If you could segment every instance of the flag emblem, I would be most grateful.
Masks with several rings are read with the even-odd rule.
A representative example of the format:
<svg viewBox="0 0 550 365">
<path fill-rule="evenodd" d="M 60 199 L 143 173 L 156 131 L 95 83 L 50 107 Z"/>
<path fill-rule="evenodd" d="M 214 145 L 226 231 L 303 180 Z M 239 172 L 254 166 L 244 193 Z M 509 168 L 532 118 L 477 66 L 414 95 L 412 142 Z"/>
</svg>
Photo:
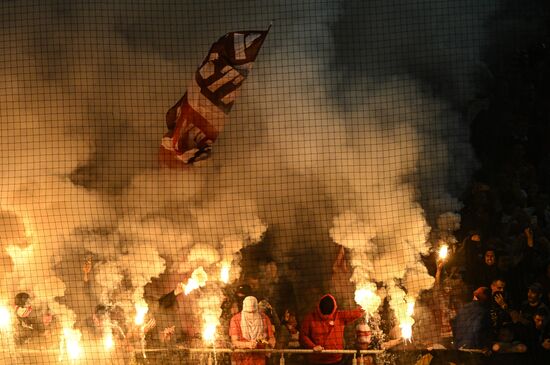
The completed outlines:
<svg viewBox="0 0 550 365">
<path fill-rule="evenodd" d="M 213 144 L 222 130 L 227 117 L 233 106 L 239 90 L 248 75 L 268 33 L 269 29 L 265 31 L 244 31 L 227 33 L 215 42 L 211 47 L 206 57 L 196 71 L 194 78 L 183 96 L 166 114 L 166 122 L 168 129 L 162 140 L 161 153 L 162 158 L 175 158 L 186 164 L 190 164 L 208 157 Z"/>
</svg>

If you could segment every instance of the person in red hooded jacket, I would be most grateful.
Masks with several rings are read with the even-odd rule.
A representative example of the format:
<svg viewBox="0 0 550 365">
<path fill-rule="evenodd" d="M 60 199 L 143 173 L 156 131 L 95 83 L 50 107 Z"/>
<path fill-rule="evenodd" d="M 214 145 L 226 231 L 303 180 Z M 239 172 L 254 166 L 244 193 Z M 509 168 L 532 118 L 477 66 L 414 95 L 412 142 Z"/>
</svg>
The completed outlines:
<svg viewBox="0 0 550 365">
<path fill-rule="evenodd" d="M 300 332 L 300 342 L 302 346 L 309 349 L 313 349 L 316 353 L 308 355 L 308 360 L 310 364 L 339 364 L 343 358 L 342 354 L 322 354 L 323 350 L 337 350 L 344 349 L 344 330 L 346 325 L 351 323 L 363 316 L 364 310 L 360 308 L 349 310 L 338 310 L 336 299 L 331 294 L 325 294 L 320 300 L 316 309 L 307 315 L 303 320 Z"/>
</svg>

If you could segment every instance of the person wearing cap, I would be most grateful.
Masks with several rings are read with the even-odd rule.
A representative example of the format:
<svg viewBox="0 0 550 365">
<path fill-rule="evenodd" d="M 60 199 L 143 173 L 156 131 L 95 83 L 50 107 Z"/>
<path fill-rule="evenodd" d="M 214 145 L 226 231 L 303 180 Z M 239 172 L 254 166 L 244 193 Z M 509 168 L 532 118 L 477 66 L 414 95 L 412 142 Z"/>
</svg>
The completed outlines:
<svg viewBox="0 0 550 365">
<path fill-rule="evenodd" d="M 300 342 L 302 346 L 308 349 L 312 349 L 316 352 L 307 356 L 310 364 L 340 364 L 343 359 L 342 354 L 323 354 L 323 350 L 340 350 L 344 349 L 344 332 L 345 326 L 352 323 L 364 315 L 364 311 L 361 307 L 351 310 L 339 310 L 336 300 L 331 294 L 326 294 L 320 298 L 316 309 L 308 314 L 304 319 L 300 331 Z"/>
<path fill-rule="evenodd" d="M 257 299 L 252 296 L 246 296 L 243 301 L 242 311 L 234 315 L 231 319 L 229 329 L 229 334 L 233 347 L 237 349 L 273 348 L 275 345 L 275 338 L 271 323 L 268 317 L 260 311 Z M 232 353 L 232 360 L 237 365 L 266 365 L 266 353 Z"/>
<path fill-rule="evenodd" d="M 533 324 L 532 321 L 535 313 L 540 310 L 548 311 L 548 307 L 542 302 L 542 297 L 544 289 L 540 283 L 536 282 L 529 285 L 527 293 L 527 298 L 522 304 L 520 308 L 520 315 L 519 322 L 525 325 L 530 326 Z"/>
</svg>

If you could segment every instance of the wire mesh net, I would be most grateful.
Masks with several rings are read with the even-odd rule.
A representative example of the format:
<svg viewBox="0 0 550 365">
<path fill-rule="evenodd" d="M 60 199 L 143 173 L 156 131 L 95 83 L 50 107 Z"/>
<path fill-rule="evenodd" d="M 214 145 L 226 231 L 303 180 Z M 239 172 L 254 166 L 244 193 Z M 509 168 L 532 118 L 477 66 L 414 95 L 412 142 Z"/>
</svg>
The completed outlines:
<svg viewBox="0 0 550 365">
<path fill-rule="evenodd" d="M 0 362 L 7 364 L 214 364 L 363 364 L 494 363 L 546 360 L 550 347 L 548 316 L 550 212 L 549 94 L 548 5 L 540 0 L 521 5 L 519 1 L 267 1 L 124 1 L 94 1 L 4 1 L 0 6 L 0 162 Z"/>
</svg>

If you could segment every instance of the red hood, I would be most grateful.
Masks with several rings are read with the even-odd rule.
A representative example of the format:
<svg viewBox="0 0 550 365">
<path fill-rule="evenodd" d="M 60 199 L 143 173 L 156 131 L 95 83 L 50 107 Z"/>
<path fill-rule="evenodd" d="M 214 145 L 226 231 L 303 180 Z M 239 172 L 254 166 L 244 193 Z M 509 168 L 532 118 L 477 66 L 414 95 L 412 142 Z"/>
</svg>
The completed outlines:
<svg viewBox="0 0 550 365">
<path fill-rule="evenodd" d="M 317 307 L 316 314 L 323 320 L 329 320 L 334 319 L 334 316 L 337 311 L 337 303 L 335 298 L 330 294 L 325 294 L 325 295 L 321 297 L 317 305 Z M 320 308 L 320 304 L 323 299 L 328 297 L 332 300 L 334 304 L 333 309 L 331 313 L 326 315 L 322 313 Z"/>
</svg>

